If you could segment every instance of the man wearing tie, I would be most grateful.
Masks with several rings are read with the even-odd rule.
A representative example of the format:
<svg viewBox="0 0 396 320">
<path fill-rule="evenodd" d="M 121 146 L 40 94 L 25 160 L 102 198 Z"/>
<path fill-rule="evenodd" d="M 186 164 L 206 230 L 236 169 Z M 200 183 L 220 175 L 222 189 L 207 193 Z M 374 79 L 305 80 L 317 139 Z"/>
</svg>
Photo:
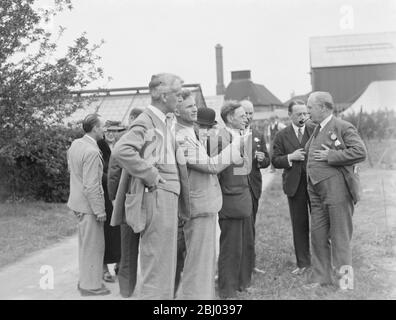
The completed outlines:
<svg viewBox="0 0 396 320">
<path fill-rule="evenodd" d="M 183 227 L 186 249 L 186 254 L 180 286 L 177 295 L 177 299 L 215 299 L 214 281 L 215 273 L 216 223 L 217 214 L 222 205 L 222 196 L 217 174 L 226 168 L 232 163 L 242 163 L 243 159 L 240 155 L 241 136 L 236 139 L 217 156 L 209 157 L 203 142 L 198 139 L 198 135 L 194 130 L 194 123 L 197 119 L 197 109 L 195 101 L 189 90 L 183 90 L 183 102 L 179 104 L 175 112 L 177 122 L 175 126 L 177 142 L 184 151 L 188 169 L 191 211 L 190 218 L 184 222 Z"/>
<path fill-rule="evenodd" d="M 246 290 L 251 285 L 251 276 L 253 269 L 254 247 L 254 242 L 252 216 L 253 207 L 248 178 L 251 168 L 252 157 L 251 152 L 252 148 L 250 142 L 243 145 L 241 152 L 243 156 L 244 160 L 242 165 L 231 165 L 224 170 L 218 175 L 223 197 L 223 202 L 222 207 L 219 213 L 219 223 L 221 231 L 220 238 L 220 252 L 218 262 L 218 272 L 219 276 L 218 280 L 219 294 L 221 298 L 228 298 L 235 297 L 237 292 Z M 241 135 L 245 129 L 247 124 L 247 117 L 244 109 L 239 102 L 233 101 L 226 101 L 221 109 L 221 116 L 227 127 L 219 131 L 219 151 L 221 151 Z"/>
<path fill-rule="evenodd" d="M 308 154 L 307 170 L 308 182 L 308 191 L 311 203 L 312 274 L 309 280 L 308 288 L 313 288 L 323 285 L 333 284 L 337 282 L 341 289 L 353 289 L 353 277 L 351 243 L 353 226 L 352 219 L 355 203 L 359 200 L 358 187 L 358 179 L 354 165 L 365 160 L 367 151 L 364 144 L 353 125 L 332 115 L 334 108 L 333 100 L 330 94 L 326 92 L 312 92 L 309 97 L 307 103 L 308 111 L 312 120 L 317 126 L 305 148 Z"/>
<path fill-rule="evenodd" d="M 300 100 L 292 100 L 288 107 L 288 112 L 291 120 L 291 124 L 277 133 L 274 140 L 272 163 L 276 169 L 284 169 L 282 177 L 283 183 L 283 191 L 287 195 L 292 226 L 294 247 L 296 256 L 297 268 L 292 271 L 292 274 L 300 275 L 304 273 L 311 264 L 309 237 L 309 199 L 307 189 L 306 166 L 306 155 L 304 149 L 306 143 L 314 130 L 315 125 L 310 121 L 307 122 L 308 117 L 307 108 L 304 102 Z"/>
<path fill-rule="evenodd" d="M 254 105 L 248 100 L 243 100 L 239 102 L 243 107 L 245 111 L 247 119 L 247 123 L 245 131 L 252 131 L 252 167 L 248 179 L 252 200 L 253 209 L 252 213 L 253 235 L 255 239 L 255 225 L 257 212 L 262 191 L 262 177 L 260 169 L 267 168 L 270 164 L 270 158 L 267 150 L 265 138 L 263 133 L 259 133 L 256 129 L 251 128 L 254 112 Z M 263 274 L 266 272 L 256 267 L 256 254 L 254 249 L 253 268 L 254 272 Z"/>
<path fill-rule="evenodd" d="M 172 74 L 163 73 L 152 76 L 149 86 L 151 98 L 151 103 L 137 118 L 132 124 L 130 129 L 116 144 L 113 153 L 115 159 L 123 169 L 114 205 L 112 220 L 112 226 L 125 220 L 133 229 L 135 233 L 140 233 L 139 261 L 141 266 L 139 295 L 139 299 L 173 299 L 176 267 L 177 241 L 177 230 L 178 212 L 182 211 L 187 217 L 189 213 L 189 196 L 187 178 L 187 167 L 180 160 L 184 158 L 178 155 L 174 136 L 169 127 L 166 115 L 175 111 L 176 105 L 182 101 L 182 81 L 179 77 Z"/>
</svg>

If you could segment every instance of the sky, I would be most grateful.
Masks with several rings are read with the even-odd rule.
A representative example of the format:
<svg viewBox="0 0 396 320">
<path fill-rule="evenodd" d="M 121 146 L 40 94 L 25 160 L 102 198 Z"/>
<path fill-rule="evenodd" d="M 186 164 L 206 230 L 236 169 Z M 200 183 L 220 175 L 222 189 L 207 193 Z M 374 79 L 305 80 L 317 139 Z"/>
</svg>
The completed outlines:
<svg viewBox="0 0 396 320">
<path fill-rule="evenodd" d="M 396 31 L 396 0 L 211 0 L 73 0 L 73 11 L 66 11 L 57 16 L 47 27 L 55 30 L 59 24 L 67 28 L 64 35 L 59 41 L 59 51 L 63 50 L 85 30 L 90 41 L 98 43 L 102 38 L 105 42 L 98 52 L 102 59 L 99 64 L 104 68 L 106 79 L 91 84 L 89 88 L 105 87 L 111 88 L 147 86 L 152 74 L 163 72 L 170 72 L 181 76 L 185 83 L 201 83 L 204 96 L 216 95 L 216 74 L 215 45 L 219 43 L 223 46 L 223 62 L 225 86 L 231 81 L 231 71 L 242 70 L 250 70 L 253 82 L 264 85 L 283 102 L 289 99 L 291 93 L 304 94 L 311 91 L 309 53 L 309 37 L 391 31 Z M 39 6 L 51 6 L 53 0 L 37 0 Z"/>
</svg>

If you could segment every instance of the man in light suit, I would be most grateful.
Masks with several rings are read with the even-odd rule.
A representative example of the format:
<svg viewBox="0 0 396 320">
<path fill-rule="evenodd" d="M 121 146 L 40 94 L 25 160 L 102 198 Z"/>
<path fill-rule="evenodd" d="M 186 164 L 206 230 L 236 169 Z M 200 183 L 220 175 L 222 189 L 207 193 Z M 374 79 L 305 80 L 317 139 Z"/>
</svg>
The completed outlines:
<svg viewBox="0 0 396 320">
<path fill-rule="evenodd" d="M 214 283 L 216 258 L 215 247 L 217 214 L 222 205 L 222 195 L 217 175 L 232 163 L 242 163 L 243 160 L 240 155 L 240 136 L 217 156 L 209 157 L 202 141 L 197 140 L 199 135 L 194 131 L 194 123 L 197 119 L 197 109 L 195 101 L 189 90 L 183 90 L 183 102 L 179 104 L 175 112 L 177 123 L 175 127 L 177 141 L 184 151 L 187 163 L 189 179 L 191 212 L 190 219 L 184 222 L 183 230 L 186 246 L 186 254 L 181 282 L 177 294 L 177 299 L 190 300 L 202 299 L 206 300 L 215 298 L 215 292 Z"/>
<path fill-rule="evenodd" d="M 243 107 L 245 111 L 247 119 L 247 125 L 245 131 L 252 131 L 252 164 L 250 173 L 248 179 L 252 200 L 253 209 L 252 213 L 253 233 L 255 239 L 255 225 L 257 212 L 262 191 L 262 177 L 260 169 L 267 168 L 270 164 L 270 158 L 267 150 L 265 137 L 263 133 L 259 133 L 256 129 L 251 128 L 254 114 L 254 105 L 248 100 L 243 100 L 239 102 Z M 263 274 L 266 272 L 256 267 L 256 254 L 254 249 L 253 271 L 257 273 Z"/>
<path fill-rule="evenodd" d="M 358 189 L 358 181 L 354 165 L 365 160 L 367 151 L 364 144 L 353 125 L 332 115 L 334 107 L 333 99 L 328 92 L 312 92 L 309 97 L 307 103 L 308 111 L 312 120 L 317 126 L 305 147 L 308 155 L 307 169 L 308 185 L 308 191 L 311 203 L 311 223 L 312 263 L 313 271 L 309 281 L 308 288 L 314 288 L 320 285 L 325 285 L 337 283 L 341 289 L 353 289 L 353 277 L 351 243 L 353 226 L 352 219 L 354 204 L 359 200 Z"/>
<path fill-rule="evenodd" d="M 311 121 L 307 121 L 308 117 L 307 107 L 303 101 L 299 100 L 292 100 L 288 107 L 288 112 L 292 123 L 288 126 L 277 133 L 274 140 L 272 162 L 275 168 L 280 169 L 284 169 L 282 176 L 283 184 L 283 191 L 287 195 L 291 220 L 293 235 L 293 240 L 297 264 L 297 268 L 292 271 L 292 274 L 301 275 L 307 271 L 311 264 L 309 237 L 309 198 L 307 188 L 306 165 L 307 161 L 306 154 L 304 150 L 305 145 L 312 133 L 315 126 Z"/>
<path fill-rule="evenodd" d="M 218 175 L 223 197 L 222 209 L 219 212 L 219 223 L 221 231 L 220 238 L 220 250 L 218 262 L 218 277 L 219 294 L 221 298 L 228 298 L 235 297 L 237 292 L 246 290 L 250 285 L 254 262 L 254 242 L 252 216 L 253 210 L 253 206 L 249 183 L 249 174 L 251 169 L 252 153 L 251 139 L 249 143 L 244 144 L 241 153 L 243 156 L 244 160 L 242 165 L 231 165 L 224 170 Z M 245 111 L 241 104 L 235 101 L 226 101 L 221 110 L 221 116 L 227 127 L 219 131 L 219 151 L 221 152 L 226 146 L 234 141 L 244 131 L 247 124 L 247 119 Z"/>
<path fill-rule="evenodd" d="M 96 295 L 106 295 L 111 292 L 102 284 L 104 252 L 105 248 L 103 224 L 106 218 L 104 194 L 102 183 L 103 166 L 100 151 L 96 142 L 103 138 L 103 123 L 96 114 L 90 114 L 84 120 L 82 125 L 85 134 L 82 138 L 74 140 L 67 152 L 68 165 L 70 173 L 70 193 L 67 205 L 75 213 L 79 220 L 78 225 L 79 261 L 79 281 L 78 288 L 83 296 Z"/>
<path fill-rule="evenodd" d="M 174 291 L 177 245 L 177 225 L 179 206 L 187 218 L 190 212 L 189 203 L 189 196 L 186 165 L 182 163 L 183 155 L 178 152 L 174 136 L 167 121 L 166 113 L 174 113 L 177 103 L 181 103 L 182 80 L 177 76 L 165 73 L 152 76 L 149 86 L 151 97 L 151 105 L 144 110 L 132 124 L 131 128 L 116 144 L 113 153 L 114 157 L 122 168 L 122 173 L 114 205 L 112 220 L 112 226 L 126 221 L 136 233 L 140 233 L 140 247 L 139 258 L 141 269 L 140 287 L 137 291 L 140 299 L 173 299 Z"/>
</svg>

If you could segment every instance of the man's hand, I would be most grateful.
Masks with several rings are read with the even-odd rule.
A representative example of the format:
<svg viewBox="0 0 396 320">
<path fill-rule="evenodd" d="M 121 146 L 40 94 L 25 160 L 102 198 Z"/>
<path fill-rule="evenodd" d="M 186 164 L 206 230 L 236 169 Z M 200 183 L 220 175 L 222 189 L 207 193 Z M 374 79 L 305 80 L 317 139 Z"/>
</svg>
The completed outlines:
<svg viewBox="0 0 396 320">
<path fill-rule="evenodd" d="M 328 155 L 330 148 L 323 144 L 321 146 L 326 150 L 315 150 L 313 154 L 314 156 L 314 160 L 319 161 L 328 161 Z"/>
<path fill-rule="evenodd" d="M 106 220 L 106 214 L 100 214 L 102 215 L 97 215 L 97 221 L 100 222 L 105 222 Z"/>
<path fill-rule="evenodd" d="M 289 155 L 289 160 L 292 161 L 304 161 L 306 153 L 303 148 L 301 148 L 294 151 L 294 152 Z"/>
<path fill-rule="evenodd" d="M 152 192 L 157 189 L 159 183 L 166 183 L 166 180 L 159 175 L 158 175 L 153 185 L 152 186 L 148 186 L 148 191 L 151 192 Z"/>
<path fill-rule="evenodd" d="M 258 151 L 256 151 L 255 154 L 255 156 L 258 162 L 260 162 L 264 161 L 265 157 L 265 156 L 264 152 Z"/>
</svg>

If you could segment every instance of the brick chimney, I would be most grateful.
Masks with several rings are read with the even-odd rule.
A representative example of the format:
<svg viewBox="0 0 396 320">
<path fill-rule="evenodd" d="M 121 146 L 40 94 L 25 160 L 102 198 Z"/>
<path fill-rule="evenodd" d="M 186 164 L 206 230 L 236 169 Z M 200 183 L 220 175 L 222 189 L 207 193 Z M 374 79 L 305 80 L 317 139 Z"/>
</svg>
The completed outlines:
<svg viewBox="0 0 396 320">
<path fill-rule="evenodd" d="M 219 44 L 218 43 L 215 47 L 216 57 L 216 70 L 217 78 L 216 91 L 216 95 L 223 95 L 225 92 L 224 80 L 223 69 L 223 56 L 222 51 L 223 47 Z"/>
</svg>

